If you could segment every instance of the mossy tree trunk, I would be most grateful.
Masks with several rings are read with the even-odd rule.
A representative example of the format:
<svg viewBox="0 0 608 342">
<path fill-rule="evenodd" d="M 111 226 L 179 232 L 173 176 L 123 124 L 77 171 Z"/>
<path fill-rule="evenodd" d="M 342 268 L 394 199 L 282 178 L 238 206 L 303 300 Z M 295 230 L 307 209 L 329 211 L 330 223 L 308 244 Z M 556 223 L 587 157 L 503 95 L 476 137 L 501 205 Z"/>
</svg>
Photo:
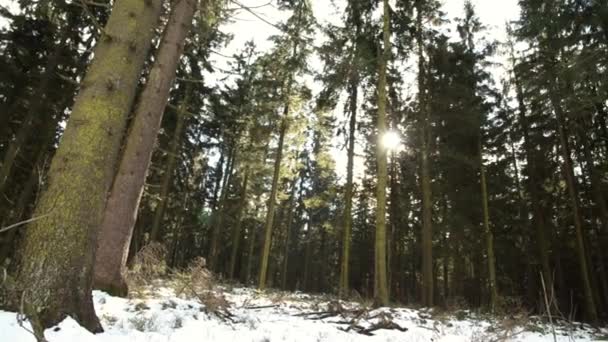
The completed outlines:
<svg viewBox="0 0 608 342">
<path fill-rule="evenodd" d="M 138 100 L 132 125 L 127 136 L 118 171 L 111 189 L 97 241 L 97 248 L 94 275 L 94 286 L 115 295 L 126 296 L 128 291 L 124 276 L 130 244 L 146 177 L 171 86 L 175 77 L 177 66 L 184 47 L 185 39 L 190 29 L 198 0 L 180 0 L 174 2 L 146 85 Z"/>
<path fill-rule="evenodd" d="M 115 170 L 122 137 L 135 95 L 137 85 L 161 11 L 161 0 L 117 0 L 95 51 L 95 57 L 83 81 L 64 134 L 51 164 L 48 176 L 48 187 L 42 192 L 33 216 L 38 219 L 27 227 L 22 250 L 23 262 L 20 269 L 19 280 L 24 290 L 23 299 L 26 304 L 28 317 L 40 327 L 51 327 L 69 315 L 85 328 L 93 332 L 101 332 L 102 328 L 94 310 L 91 292 L 97 230 L 102 221 L 107 195 Z"/>
<path fill-rule="evenodd" d="M 387 174 L 387 151 L 386 147 L 382 145 L 382 139 L 386 131 L 387 74 L 387 64 L 391 46 L 390 39 L 390 25 L 388 0 L 383 0 L 383 49 L 380 56 L 378 90 L 377 139 L 376 145 L 377 151 L 377 190 L 376 197 L 377 201 L 376 216 L 375 249 L 375 277 L 374 296 L 377 305 L 385 306 L 389 302 L 387 277 L 386 232 L 386 196 Z"/>
</svg>

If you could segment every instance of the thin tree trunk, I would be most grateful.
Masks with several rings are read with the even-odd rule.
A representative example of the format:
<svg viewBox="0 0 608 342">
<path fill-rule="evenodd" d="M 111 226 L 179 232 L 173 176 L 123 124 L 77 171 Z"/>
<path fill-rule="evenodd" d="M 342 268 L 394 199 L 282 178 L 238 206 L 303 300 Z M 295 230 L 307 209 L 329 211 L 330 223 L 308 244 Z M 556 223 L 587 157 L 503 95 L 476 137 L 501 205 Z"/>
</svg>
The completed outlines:
<svg viewBox="0 0 608 342">
<path fill-rule="evenodd" d="M 291 195 L 289 201 L 287 220 L 285 231 L 285 237 L 283 253 L 283 261 L 281 275 L 281 289 L 286 290 L 288 267 L 288 262 L 289 252 L 291 233 L 291 229 L 294 216 L 295 207 L 296 185 L 295 179 L 293 182 Z M 302 178 L 300 187 L 302 186 L 303 178 Z M 296 157 L 298 154 L 296 152 Z"/>
<path fill-rule="evenodd" d="M 304 291 L 308 291 L 309 287 L 310 269 L 312 249 L 312 235 L 313 223 L 312 216 L 309 212 L 309 218 L 308 223 L 305 240 L 304 266 L 302 286 L 301 289 Z"/>
<path fill-rule="evenodd" d="M 546 223 L 540 196 L 541 192 L 540 187 L 542 182 L 537 175 L 539 166 L 536 161 L 536 156 L 529 132 L 530 125 L 527 118 L 527 109 L 524 100 L 524 93 L 516 72 L 514 76 L 516 94 L 518 103 L 518 114 L 523 136 L 523 142 L 529 173 L 528 186 L 532 208 L 538 250 L 543 276 L 547 289 L 552 290 L 554 287 L 552 273 L 550 267 L 549 247 L 546 235 Z"/>
<path fill-rule="evenodd" d="M 245 270 L 246 271 L 245 276 L 245 284 L 251 284 L 251 276 L 253 272 L 253 255 L 255 247 L 257 234 L 256 233 L 256 226 L 252 225 L 249 230 L 248 235 L 248 241 L 249 245 L 248 247 L 247 262 Z M 260 197 L 259 195 L 255 203 L 259 203 Z M 258 209 L 257 207 L 256 205 L 256 209 Z"/>
<path fill-rule="evenodd" d="M 339 297 L 343 298 L 349 294 L 349 277 L 350 255 L 352 228 L 352 202 L 353 192 L 354 158 L 356 134 L 358 92 L 359 80 L 354 72 L 350 82 L 350 110 L 349 131 L 348 150 L 347 173 L 345 192 L 345 200 L 343 218 L 343 237 L 342 241 L 343 245 L 340 275 L 339 292 Z"/>
<path fill-rule="evenodd" d="M 50 166 L 48 186 L 42 193 L 33 215 L 37 220 L 27 227 L 22 252 L 24 256 L 19 275 L 19 282 L 25 285 L 23 299 L 29 319 L 38 327 L 50 327 L 60 322 L 69 315 L 85 328 L 93 332 L 101 332 L 102 328 L 95 314 L 92 298 L 93 269 L 97 229 L 101 223 L 106 202 L 106 195 L 110 187 L 117 163 L 121 140 L 134 97 L 141 72 L 160 14 L 161 0 L 122 0 L 116 2 L 102 36 L 95 49 L 95 57 L 83 81 L 64 134 Z"/>
<path fill-rule="evenodd" d="M 556 115 L 557 127 L 562 157 L 562 169 L 566 181 L 573 217 L 576 235 L 576 243 L 579 265 L 585 300 L 585 312 L 588 319 L 594 322 L 598 320 L 596 305 L 593 294 L 586 254 L 585 240 L 582 224 L 576 179 L 574 175 L 570 148 L 569 141 L 565 127 L 565 115 L 559 99 L 554 89 L 550 89 L 549 96 Z M 551 80 L 557 80 L 553 76 Z"/>
<path fill-rule="evenodd" d="M 247 205 L 247 197 L 248 187 L 250 172 L 251 172 L 248 165 L 244 171 L 244 176 L 242 186 L 238 211 L 234 225 L 233 229 L 232 240 L 232 246 L 229 270 L 228 274 L 230 279 L 234 279 L 234 274 L 238 255 L 238 251 L 241 238 L 241 227 L 245 210 Z"/>
<path fill-rule="evenodd" d="M 382 144 L 382 139 L 386 131 L 386 108 L 387 96 L 386 92 L 387 80 L 387 65 L 391 47 L 390 36 L 390 25 L 388 0 L 383 0 L 383 49 L 380 57 L 378 91 L 377 140 L 376 144 L 377 152 L 377 192 L 376 197 L 377 201 L 376 216 L 375 253 L 375 278 L 374 295 L 376 304 L 385 306 L 389 303 L 387 276 L 386 243 L 386 195 L 387 173 L 387 150 Z"/>
<path fill-rule="evenodd" d="M 217 272 L 217 259 L 219 252 L 220 235 L 223 224 L 226 204 L 229 188 L 231 182 L 233 171 L 237 162 L 237 148 L 239 147 L 233 145 L 231 148 L 222 186 L 219 204 L 214 216 L 215 216 L 211 239 L 211 245 L 209 251 L 208 264 L 210 269 Z"/>
<path fill-rule="evenodd" d="M 600 229 L 597 229 L 598 241 L 601 241 L 603 236 L 608 235 L 608 209 L 606 199 L 602 190 L 603 185 L 602 184 L 601 178 L 594 164 L 589 144 L 585 137 L 584 132 L 580 132 L 579 136 L 581 141 L 583 156 L 591 182 L 591 192 L 592 192 L 596 207 L 599 213 Z M 603 295 L 605 302 L 608 298 L 608 278 L 607 280 L 605 265 L 602 253 L 597 253 L 598 267 L 598 274 Z"/>
<path fill-rule="evenodd" d="M 173 82 L 179 60 L 183 50 L 185 39 L 190 29 L 198 0 L 179 0 L 174 3 L 167 25 L 164 31 L 148 81 L 139 99 L 131 128 L 128 133 L 119 167 L 110 193 L 97 240 L 97 248 L 94 272 L 94 287 L 115 295 L 126 296 L 128 291 L 124 276 L 131 240 L 146 177 L 171 86 Z"/>
<path fill-rule="evenodd" d="M 162 178 L 160 194 L 160 200 L 154 214 L 154 219 L 150 235 L 149 241 L 159 242 L 161 238 L 161 232 L 164 215 L 170 190 L 171 181 L 173 177 L 174 170 L 178 159 L 178 155 L 184 128 L 186 114 L 190 99 L 190 89 L 186 89 L 185 96 L 176 112 L 177 120 L 170 146 L 167 158 L 166 168 L 165 169 Z"/>
<path fill-rule="evenodd" d="M 432 193 L 429 154 L 430 136 L 430 115 L 426 95 L 426 86 L 425 82 L 426 74 L 424 63 L 422 28 L 422 11 L 418 9 L 417 23 L 418 31 L 417 41 L 419 58 L 419 73 L 418 77 L 419 95 L 419 105 L 421 113 L 419 127 L 421 147 L 420 150 L 420 172 L 422 199 L 422 254 L 422 304 L 430 308 L 434 304 L 433 265 L 433 252 L 432 237 L 433 233 L 432 220 Z"/>
<path fill-rule="evenodd" d="M 499 298 L 496 277 L 494 246 L 494 238 L 490 223 L 488 199 L 488 194 L 486 177 L 486 173 L 483 161 L 483 150 L 482 143 L 480 138 L 478 143 L 479 155 L 480 179 L 482 196 L 483 218 L 484 229 L 486 241 L 486 248 L 490 296 L 490 308 L 493 313 L 497 308 Z"/>
<path fill-rule="evenodd" d="M 270 196 L 268 200 L 268 211 L 266 215 L 266 219 L 264 239 L 260 267 L 258 283 L 258 288 L 261 290 L 265 289 L 266 285 L 266 280 L 268 268 L 268 264 L 272 240 L 272 232 L 276 202 L 276 196 L 278 189 L 278 183 L 280 172 L 283 150 L 284 140 L 287 129 L 287 115 L 289 111 L 288 101 L 285 103 L 284 115 L 281 120 L 278 145 L 274 168 L 273 178 Z"/>
</svg>

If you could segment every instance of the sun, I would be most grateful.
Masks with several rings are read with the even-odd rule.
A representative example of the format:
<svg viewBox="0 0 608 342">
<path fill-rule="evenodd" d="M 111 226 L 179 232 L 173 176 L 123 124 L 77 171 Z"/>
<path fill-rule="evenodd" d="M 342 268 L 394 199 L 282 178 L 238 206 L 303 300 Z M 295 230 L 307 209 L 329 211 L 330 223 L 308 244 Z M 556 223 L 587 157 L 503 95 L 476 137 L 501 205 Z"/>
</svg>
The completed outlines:
<svg viewBox="0 0 608 342">
<path fill-rule="evenodd" d="M 385 132 L 381 139 L 381 143 L 383 147 L 389 150 L 393 151 L 398 149 L 401 143 L 401 139 L 399 134 L 397 132 L 393 131 L 388 131 L 386 132 Z"/>
</svg>

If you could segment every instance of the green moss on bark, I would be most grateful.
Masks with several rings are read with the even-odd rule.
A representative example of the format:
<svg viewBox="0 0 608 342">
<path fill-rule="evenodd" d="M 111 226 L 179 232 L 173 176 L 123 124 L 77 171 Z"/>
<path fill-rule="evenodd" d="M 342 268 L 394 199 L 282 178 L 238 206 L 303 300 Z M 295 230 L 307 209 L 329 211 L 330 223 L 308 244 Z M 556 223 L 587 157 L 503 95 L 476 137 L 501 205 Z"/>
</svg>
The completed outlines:
<svg viewBox="0 0 608 342">
<path fill-rule="evenodd" d="M 135 94 L 137 84 L 160 14 L 161 0 L 118 0 L 104 30 L 105 39 L 101 40 L 95 50 L 95 57 L 83 82 L 66 129 L 50 168 L 48 186 L 42 192 L 33 216 L 39 218 L 27 227 L 23 247 L 23 262 L 20 269 L 19 280 L 24 289 L 24 298 L 27 303 L 29 317 L 38 319 L 43 327 L 53 326 L 69 315 L 90 331 L 97 332 L 102 330 L 94 311 L 91 294 L 96 231 L 100 223 L 108 189 L 113 176 L 122 136 Z"/>
</svg>

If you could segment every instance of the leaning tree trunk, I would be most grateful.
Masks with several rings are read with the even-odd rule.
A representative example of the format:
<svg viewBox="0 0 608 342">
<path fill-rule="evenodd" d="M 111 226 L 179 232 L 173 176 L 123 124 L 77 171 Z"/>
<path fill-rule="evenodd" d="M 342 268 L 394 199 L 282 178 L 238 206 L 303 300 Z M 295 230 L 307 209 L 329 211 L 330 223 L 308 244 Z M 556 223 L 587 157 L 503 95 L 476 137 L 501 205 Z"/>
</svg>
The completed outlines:
<svg viewBox="0 0 608 342">
<path fill-rule="evenodd" d="M 128 134 L 119 167 L 110 194 L 97 240 L 97 249 L 94 273 L 94 286 L 115 295 L 126 296 L 128 291 L 124 276 L 128 254 L 140 200 L 142 195 L 147 172 L 171 86 L 175 77 L 176 69 L 183 50 L 185 39 L 190 30 L 197 0 L 181 0 L 175 1 L 167 24 L 164 31 L 148 81 L 138 101 L 133 122 Z"/>
<path fill-rule="evenodd" d="M 383 0 L 383 38 L 384 46 L 380 57 L 378 90 L 377 143 L 377 190 L 376 197 L 377 201 L 376 216 L 375 255 L 375 270 L 374 295 L 376 304 L 386 306 L 389 300 L 388 293 L 386 249 L 386 195 L 387 173 L 387 150 L 381 143 L 383 135 L 386 133 L 386 110 L 387 62 L 390 54 L 389 9 L 388 0 Z"/>
<path fill-rule="evenodd" d="M 34 212 L 35 221 L 27 227 L 23 247 L 23 262 L 20 269 L 19 280 L 24 286 L 23 299 L 28 317 L 39 327 L 49 327 L 61 322 L 68 314 L 89 331 L 100 332 L 102 328 L 94 310 L 91 292 L 97 230 L 102 220 L 108 191 L 115 171 L 122 136 L 135 95 L 137 83 L 160 16 L 161 0 L 117 0 L 101 38 L 95 49 L 95 57 L 83 81 L 64 134 L 50 166 L 48 186 L 42 193 Z"/>
<path fill-rule="evenodd" d="M 574 222 L 576 237 L 576 247 L 585 301 L 585 312 L 589 320 L 596 322 L 598 318 L 596 306 L 591 283 L 588 263 L 586 253 L 585 241 L 576 180 L 574 174 L 569 141 L 566 130 L 565 114 L 561 105 L 560 100 L 556 93 L 555 89 L 550 89 L 549 94 L 551 103 L 555 111 L 557 130 L 562 157 L 562 168 L 566 182 Z M 557 82 L 557 78 L 553 77 L 551 79 Z"/>
<path fill-rule="evenodd" d="M 261 258 L 258 284 L 258 288 L 261 290 L 265 289 L 268 267 L 268 262 L 270 254 L 270 250 L 272 241 L 272 232 L 276 202 L 276 198 L 283 151 L 284 140 L 287 130 L 287 115 L 289 111 L 288 103 L 286 103 L 284 111 L 284 116 L 281 120 L 278 145 L 274 168 L 273 178 L 270 196 L 268 200 L 268 211 L 266 215 L 266 219 L 264 241 Z"/>
</svg>

